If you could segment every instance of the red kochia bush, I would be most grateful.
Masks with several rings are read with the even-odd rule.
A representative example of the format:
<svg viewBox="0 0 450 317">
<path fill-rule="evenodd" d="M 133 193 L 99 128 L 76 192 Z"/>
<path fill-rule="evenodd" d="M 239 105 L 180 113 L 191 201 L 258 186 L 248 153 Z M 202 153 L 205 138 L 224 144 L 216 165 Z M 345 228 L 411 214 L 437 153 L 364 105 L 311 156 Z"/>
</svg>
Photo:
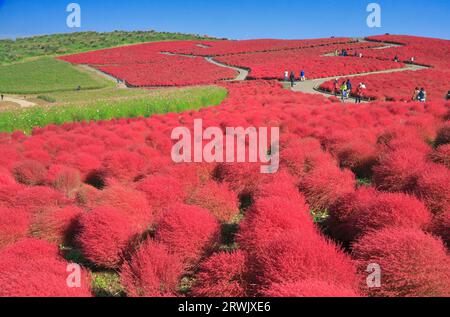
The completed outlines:
<svg viewBox="0 0 450 317">
<path fill-rule="evenodd" d="M 129 223 L 127 218 L 118 210 L 110 207 L 100 207 L 82 215 L 79 222 L 79 233 L 77 237 L 77 242 L 83 254 L 86 258 L 97 266 L 114 269 L 119 268 L 123 261 L 124 253 L 129 245 L 134 236 L 139 232 Z"/>
<path fill-rule="evenodd" d="M 241 251 L 235 251 L 231 253 L 221 252 L 212 256 L 200 265 L 200 272 L 198 273 L 196 282 L 192 289 L 192 294 L 196 297 L 246 297 L 246 288 L 245 276 L 246 270 L 246 259 L 245 254 Z"/>
<path fill-rule="evenodd" d="M 16 184 L 16 182 L 14 178 L 9 172 L 8 170 L 1 168 L 0 169 L 0 184 L 5 185 L 12 185 Z"/>
<path fill-rule="evenodd" d="M 446 166 L 448 168 L 450 168 L 450 144 L 445 144 L 447 145 L 443 145 L 436 149 L 437 150 L 430 155 L 430 156 L 432 160 L 436 163 L 442 164 Z"/>
<path fill-rule="evenodd" d="M 435 217 L 432 222 L 428 229 L 432 233 L 437 236 L 441 237 L 450 249 L 450 211 L 446 212 L 441 214 Z"/>
<path fill-rule="evenodd" d="M 272 197 L 277 196 L 284 199 L 296 201 L 301 205 L 305 205 L 306 203 L 304 196 L 300 192 L 298 188 L 298 180 L 293 176 L 283 171 L 273 174 L 272 178 L 267 179 L 267 181 L 260 185 L 256 191 L 254 199 L 257 200 L 263 198 Z"/>
<path fill-rule="evenodd" d="M 0 249 L 10 244 L 14 243 L 20 239 L 26 236 L 28 232 L 30 220 L 30 215 L 22 209 L 12 209 L 4 208 L 0 207 Z"/>
<path fill-rule="evenodd" d="M 148 177 L 143 180 L 137 185 L 137 189 L 141 191 L 145 194 L 150 205 L 153 211 L 155 216 L 158 216 L 164 209 L 168 204 L 177 203 L 182 203 L 186 198 L 186 194 L 180 181 L 174 177 L 162 175 L 154 175 Z"/>
<path fill-rule="evenodd" d="M 273 284 L 266 290 L 265 289 L 263 296 L 268 297 L 284 297 L 282 298 L 291 297 L 358 297 L 358 294 L 352 289 L 332 282 L 317 280 L 306 280 L 297 282 Z"/>
<path fill-rule="evenodd" d="M 422 173 L 418 176 L 417 185 L 414 192 L 427 206 L 433 213 L 438 214 L 450 211 L 450 170 L 442 165 L 430 163 Z"/>
<path fill-rule="evenodd" d="M 32 187 L 27 187 L 23 189 L 18 192 L 15 198 L 15 206 L 20 207 L 25 209 L 31 213 L 41 212 L 55 207 L 64 207 L 70 204 L 72 202 L 66 198 L 60 193 L 53 189 L 48 187 L 38 186 Z"/>
<path fill-rule="evenodd" d="M 327 209 L 341 197 L 345 194 L 354 191 L 356 183 L 354 174 L 348 170 L 340 170 L 338 167 L 331 164 L 322 164 L 316 168 L 302 179 L 300 183 L 300 189 L 304 194 L 311 208 L 318 211 Z"/>
<path fill-rule="evenodd" d="M 368 290 L 365 279 L 361 284 L 362 291 L 372 296 L 403 297 L 421 297 L 450 296 L 450 259 L 442 241 L 417 229 L 391 227 L 370 233 L 365 236 L 353 246 L 353 257 L 358 260 L 360 273 L 364 274 L 369 264 L 375 263 L 381 266 L 382 272 L 382 279 L 381 288 Z"/>
<path fill-rule="evenodd" d="M 33 160 L 28 160 L 17 163 L 13 170 L 14 175 L 16 180 L 20 183 L 27 185 L 40 185 L 44 183 L 46 170 L 45 166 L 38 162 Z"/>
<path fill-rule="evenodd" d="M 62 193 L 69 198 L 74 198 L 77 190 L 81 187 L 81 176 L 79 171 L 73 168 L 68 167 L 60 165 L 53 165 L 49 170 L 47 176 L 47 181 L 57 190 Z"/>
<path fill-rule="evenodd" d="M 227 223 L 232 222 L 239 213 L 239 201 L 236 193 L 230 190 L 226 184 L 220 184 L 214 181 L 210 181 L 196 190 L 189 199 L 189 203 L 209 210 L 220 222 Z"/>
<path fill-rule="evenodd" d="M 130 260 L 124 263 L 121 272 L 121 281 L 126 291 L 128 296 L 137 297 L 170 297 L 175 295 L 177 291 L 177 287 L 182 274 L 182 268 L 181 261 L 176 257 L 168 252 L 167 247 L 163 244 L 148 240 L 142 244 L 137 252 L 132 256 Z"/>
<path fill-rule="evenodd" d="M 131 223 L 141 232 L 148 230 L 153 224 L 153 215 L 151 209 L 144 193 L 138 191 L 123 185 L 118 184 L 114 184 L 101 191 L 97 197 L 96 201 L 91 203 L 91 207 L 106 206 L 115 208 L 123 214 L 128 220 Z"/>
<path fill-rule="evenodd" d="M 450 123 L 448 122 L 442 126 L 438 131 L 435 143 L 436 146 L 440 146 L 445 144 L 449 144 L 450 142 Z"/>
<path fill-rule="evenodd" d="M 69 287 L 74 285 L 68 284 L 68 275 L 74 271 L 68 270 L 68 263 L 59 254 L 57 246 L 41 240 L 33 239 L 24 239 L 0 251 L 0 297 L 92 297 L 90 289 L 90 276 L 85 270 L 81 270 L 81 279 L 80 287 Z"/>
<path fill-rule="evenodd" d="M 247 214 L 245 219 L 240 225 L 240 231 L 238 235 L 238 240 L 243 249 L 252 254 L 258 256 L 259 250 L 269 244 L 273 239 L 287 230 L 295 230 L 300 233 L 307 235 L 311 234 L 315 234 L 315 229 L 312 218 L 307 207 L 301 201 L 283 199 L 277 196 L 258 199 Z"/>
<path fill-rule="evenodd" d="M 317 234 L 302 234 L 296 231 L 286 231 L 286 232 L 275 238 L 262 251 L 259 256 L 259 261 L 261 264 L 263 285 L 270 285 L 274 283 L 294 282 L 311 279 L 320 279 L 325 281 L 334 282 L 347 288 L 354 288 L 357 284 L 356 270 L 352 262 L 336 245 Z"/>
<path fill-rule="evenodd" d="M 327 220 L 328 231 L 334 238 L 343 242 L 350 242 L 366 232 L 380 229 L 389 226 L 394 226 L 420 229 L 424 228 L 430 223 L 432 216 L 430 212 L 422 202 L 415 197 L 400 193 L 380 193 L 371 188 L 361 188 L 356 191 L 341 198 L 330 210 L 330 216 Z"/>
<path fill-rule="evenodd" d="M 196 265 L 203 255 L 207 253 L 218 240 L 220 227 L 218 222 L 209 211 L 199 207 L 180 204 L 174 204 L 165 212 L 157 228 L 156 235 L 157 240 L 167 245 L 170 252 L 181 258 L 186 268 L 191 268 Z"/>
<path fill-rule="evenodd" d="M 379 165 L 375 166 L 373 170 L 374 170 L 373 180 L 377 187 L 382 190 L 393 191 L 400 191 L 411 192 L 416 186 L 419 175 L 422 174 L 426 167 L 425 154 L 412 149 L 403 148 L 385 154 L 380 160 Z"/>
<path fill-rule="evenodd" d="M 373 203 L 377 198 L 377 192 L 374 188 L 362 187 L 355 191 L 344 195 L 337 200 L 329 209 L 329 217 L 327 218 L 325 223 L 327 228 L 327 232 L 336 240 L 346 243 L 354 240 L 356 236 L 361 233 L 355 223 L 360 212 L 369 206 L 373 205 Z"/>
<path fill-rule="evenodd" d="M 341 167 L 350 169 L 357 175 L 361 177 L 370 177 L 372 173 L 372 168 L 376 163 L 378 158 L 377 153 L 375 146 L 364 140 L 355 140 L 348 143 L 344 142 L 340 144 L 336 152 Z"/>
<path fill-rule="evenodd" d="M 112 177 L 116 178 L 121 181 L 133 181 L 144 173 L 146 164 L 144 157 L 138 154 L 133 152 L 123 151 L 115 151 L 106 155 L 103 160 L 103 164 L 107 177 Z"/>
<path fill-rule="evenodd" d="M 391 226 L 421 229 L 425 227 L 431 220 L 432 216 L 430 212 L 421 201 L 414 197 L 405 194 L 397 193 L 379 193 L 376 198 L 371 201 L 365 206 L 361 206 L 362 208 L 350 216 L 350 222 L 355 224 L 355 232 L 363 233 L 369 231 L 381 229 L 381 228 Z"/>
<path fill-rule="evenodd" d="M 83 210 L 75 206 L 69 206 L 64 208 L 54 208 L 34 215 L 31 226 L 31 232 L 34 237 L 38 237 L 49 242 L 59 245 L 70 245 L 72 244 L 79 218 L 82 214 Z"/>
</svg>

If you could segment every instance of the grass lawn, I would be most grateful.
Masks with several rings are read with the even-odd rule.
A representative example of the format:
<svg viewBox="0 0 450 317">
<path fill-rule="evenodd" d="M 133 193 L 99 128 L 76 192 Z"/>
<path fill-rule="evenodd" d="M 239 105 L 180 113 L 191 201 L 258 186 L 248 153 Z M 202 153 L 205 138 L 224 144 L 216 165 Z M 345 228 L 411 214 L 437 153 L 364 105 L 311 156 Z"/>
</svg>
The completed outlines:
<svg viewBox="0 0 450 317">
<path fill-rule="evenodd" d="M 0 92 L 11 94 L 33 94 L 60 91 L 77 90 L 79 85 L 82 89 L 96 89 L 114 85 L 115 84 L 86 70 L 82 70 L 71 65 L 71 64 L 48 57 L 45 57 L 34 60 L 10 65 L 0 66 Z"/>
<path fill-rule="evenodd" d="M 53 56 L 70 54 L 100 49 L 139 43 L 147 42 L 173 40 L 192 40 L 211 39 L 201 35 L 177 33 L 159 32 L 151 31 L 132 31 L 134 32 L 119 31 L 102 33 L 94 32 L 81 32 L 62 34 L 58 34 L 19 38 L 15 40 L 0 40 L 0 64 L 7 64 L 22 61 L 28 58 L 40 56 Z"/>
<path fill-rule="evenodd" d="M 198 86 L 200 87 L 179 88 L 150 90 L 137 90 L 105 89 L 99 95 L 100 90 L 71 93 L 57 93 L 50 95 L 57 100 L 56 103 L 0 112 L 0 132 L 12 132 L 20 130 L 28 134 L 36 127 L 44 127 L 51 124 L 61 124 L 69 122 L 108 120 L 118 118 L 127 118 L 148 117 L 154 114 L 162 114 L 172 112 L 180 112 L 193 109 L 194 110 L 209 106 L 219 105 L 227 95 L 226 89 L 218 86 Z M 58 99 L 65 102 L 58 105 Z"/>
</svg>

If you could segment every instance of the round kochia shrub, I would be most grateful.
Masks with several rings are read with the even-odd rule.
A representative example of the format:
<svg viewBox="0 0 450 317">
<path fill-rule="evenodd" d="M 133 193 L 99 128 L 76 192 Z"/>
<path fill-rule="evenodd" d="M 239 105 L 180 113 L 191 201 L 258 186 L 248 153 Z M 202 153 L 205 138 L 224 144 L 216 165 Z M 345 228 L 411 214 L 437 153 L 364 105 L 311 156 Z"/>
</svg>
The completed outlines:
<svg viewBox="0 0 450 317">
<path fill-rule="evenodd" d="M 440 146 L 445 144 L 449 144 L 450 142 L 450 122 L 448 122 L 442 126 L 438 131 L 435 143 L 436 146 Z"/>
<path fill-rule="evenodd" d="M 8 245 L 16 242 L 20 239 L 26 236 L 28 232 L 30 221 L 30 215 L 25 211 L 21 209 L 14 209 L 4 208 L 0 207 L 0 249 Z"/>
<path fill-rule="evenodd" d="M 355 176 L 350 170 L 342 170 L 330 163 L 326 163 L 317 167 L 303 178 L 300 183 L 300 189 L 304 194 L 308 203 L 313 210 L 320 211 L 326 210 L 340 198 L 347 193 L 354 191 L 356 184 Z"/>
<path fill-rule="evenodd" d="M 81 176 L 79 171 L 73 168 L 68 167 L 60 165 L 53 165 L 49 170 L 47 176 L 47 182 L 51 184 L 51 186 L 69 198 L 74 198 L 77 191 L 81 185 Z"/>
<path fill-rule="evenodd" d="M 14 206 L 26 209 L 28 212 L 33 213 L 41 212 L 52 208 L 59 207 L 64 207 L 71 204 L 71 201 L 66 198 L 59 192 L 49 187 L 39 186 L 35 186 L 31 187 L 25 187 L 18 191 L 15 198 Z"/>
<path fill-rule="evenodd" d="M 369 231 L 377 230 L 385 227 L 392 226 L 421 229 L 425 228 L 431 221 L 432 215 L 423 203 L 413 196 L 401 193 L 386 193 L 378 192 L 372 188 L 366 188 L 362 187 L 357 190 L 342 197 L 330 210 L 330 216 L 326 222 L 327 229 L 330 235 L 337 240 L 345 243 L 353 241 L 360 236 Z"/>
<path fill-rule="evenodd" d="M 413 193 L 422 200 L 433 213 L 438 214 L 444 213 L 450 211 L 450 170 L 442 165 L 430 163 L 422 173 L 418 177 L 416 186 Z"/>
<path fill-rule="evenodd" d="M 287 200 L 277 196 L 258 199 L 247 213 L 246 217 L 240 225 L 240 230 L 238 236 L 238 241 L 242 248 L 250 254 L 257 256 L 261 248 L 266 247 L 274 238 L 288 230 L 295 230 L 305 235 L 317 233 L 307 206 L 301 202 L 303 201 Z"/>
<path fill-rule="evenodd" d="M 91 202 L 91 207 L 106 206 L 115 208 L 123 214 L 128 220 L 131 223 L 142 232 L 148 230 L 153 224 L 153 216 L 152 211 L 145 194 L 141 192 L 120 184 L 114 184 L 107 187 L 99 193 L 95 200 Z"/>
<path fill-rule="evenodd" d="M 410 192 L 416 188 L 418 178 L 426 168 L 425 154 L 416 150 L 407 148 L 402 148 L 397 150 L 386 153 L 382 156 L 378 165 L 374 167 L 374 171 L 373 180 L 378 189 L 389 191 Z"/>
<path fill-rule="evenodd" d="M 104 157 L 103 162 L 103 166 L 105 173 L 107 177 L 113 177 L 121 181 L 133 181 L 144 174 L 146 165 L 145 159 L 140 155 L 136 153 L 127 151 L 115 151 L 109 153 Z"/>
<path fill-rule="evenodd" d="M 157 240 L 167 245 L 170 252 L 174 254 L 180 258 L 188 269 L 196 265 L 205 254 L 218 242 L 220 227 L 218 222 L 208 210 L 195 206 L 190 206 L 182 204 L 174 204 L 162 215 L 162 219 L 157 226 L 156 237 Z"/>
<path fill-rule="evenodd" d="M 131 259 L 123 264 L 121 272 L 121 281 L 126 291 L 128 296 L 137 297 L 170 297 L 176 294 L 178 285 L 182 274 L 182 265 L 180 260 L 169 252 L 165 245 L 151 240 L 146 240 L 131 258 Z"/>
<path fill-rule="evenodd" d="M 246 259 L 245 254 L 241 251 L 235 251 L 231 253 L 221 252 L 213 255 L 202 263 L 200 266 L 200 272 L 197 274 L 196 281 L 192 289 L 193 296 L 198 297 L 246 297 L 246 283 L 245 279 L 246 269 Z"/>
<path fill-rule="evenodd" d="M 260 293 L 269 286 L 274 283 L 296 282 L 311 279 L 318 279 L 326 281 L 334 282 L 343 287 L 353 289 L 357 287 L 357 282 L 356 269 L 352 261 L 333 243 L 327 240 L 318 234 L 302 234 L 296 231 L 291 230 L 284 233 L 273 239 L 260 253 L 257 259 L 261 269 L 261 276 Z"/>
<path fill-rule="evenodd" d="M 70 206 L 63 208 L 53 208 L 40 213 L 34 214 L 30 229 L 32 235 L 52 243 L 59 245 L 72 245 L 79 219 L 83 213 L 83 210 L 75 206 Z"/>
<path fill-rule="evenodd" d="M 361 282 L 361 291 L 371 296 L 396 297 L 421 297 L 450 296 L 450 258 L 441 240 L 416 229 L 391 227 L 370 233 L 361 238 L 353 247 L 353 256 L 359 263 L 358 268 L 360 273 L 364 274 L 369 264 L 377 263 L 381 268 L 382 280 L 380 289 L 368 289 L 365 280 Z"/>
<path fill-rule="evenodd" d="M 436 149 L 437 150 L 430 155 L 430 156 L 432 160 L 436 163 L 442 164 L 446 166 L 448 168 L 450 168 L 450 144 L 445 144 L 447 145 L 443 145 Z"/>
<path fill-rule="evenodd" d="M 100 207 L 82 215 L 79 222 L 79 233 L 76 239 L 81 251 L 86 258 L 97 266 L 114 269 L 119 268 L 123 261 L 124 255 L 131 241 L 139 232 L 119 210 L 109 207 Z"/>
<path fill-rule="evenodd" d="M 439 237 L 446 243 L 448 248 L 450 248 L 450 211 L 446 212 L 436 216 L 435 217 L 432 222 L 428 229 L 430 232 Z"/>
<path fill-rule="evenodd" d="M 359 295 L 353 289 L 341 286 L 330 281 L 330 282 L 318 280 L 306 280 L 297 282 L 273 284 L 266 290 L 265 289 L 263 296 L 268 297 L 284 297 L 282 298 L 291 297 L 358 297 Z"/>
<path fill-rule="evenodd" d="M 186 198 L 186 194 L 184 190 L 181 182 L 177 179 L 171 176 L 159 175 L 153 175 L 144 179 L 137 185 L 137 189 L 141 191 L 145 194 L 150 205 L 156 217 L 160 215 L 167 205 L 175 203 L 182 203 Z"/>
<path fill-rule="evenodd" d="M 229 223 L 233 221 L 239 213 L 239 201 L 236 193 L 230 190 L 226 184 L 220 184 L 214 181 L 210 181 L 193 192 L 192 196 L 188 200 L 189 203 L 209 210 L 220 222 Z"/>
<path fill-rule="evenodd" d="M 72 287 L 76 285 L 67 282 L 77 282 L 76 279 L 70 280 L 70 273 L 75 272 L 68 267 L 69 263 L 60 256 L 57 246 L 41 240 L 33 239 L 24 239 L 0 251 L 0 297 L 92 297 L 90 289 L 90 276 L 85 270 L 81 269 L 81 277 L 79 287 Z"/>
<path fill-rule="evenodd" d="M 38 162 L 33 160 L 26 160 L 16 164 L 13 170 L 13 173 L 17 182 L 27 185 L 40 185 L 44 183 L 46 170 L 45 166 Z"/>
</svg>

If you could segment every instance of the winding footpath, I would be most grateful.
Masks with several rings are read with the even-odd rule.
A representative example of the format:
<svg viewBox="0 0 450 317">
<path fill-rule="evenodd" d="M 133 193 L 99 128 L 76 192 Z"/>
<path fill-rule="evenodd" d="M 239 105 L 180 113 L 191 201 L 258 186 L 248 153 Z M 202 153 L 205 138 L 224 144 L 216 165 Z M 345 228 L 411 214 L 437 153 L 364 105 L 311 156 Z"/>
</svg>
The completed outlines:
<svg viewBox="0 0 450 317">
<path fill-rule="evenodd" d="M 320 89 L 319 87 L 325 82 L 336 79 L 351 78 L 361 76 L 381 74 L 385 74 L 408 71 L 418 71 L 431 68 L 429 67 L 415 64 L 405 63 L 405 67 L 379 71 L 367 72 L 343 75 L 334 76 L 307 80 L 303 82 L 297 81 L 291 89 L 292 91 L 297 92 L 313 94 L 319 94 L 325 97 L 335 96 L 334 94 Z M 247 69 L 227 65 L 216 61 L 211 57 L 205 57 L 206 60 L 211 63 L 218 66 L 232 69 L 238 71 L 239 75 L 233 81 L 243 81 L 247 79 L 250 71 Z M 404 46 L 399 44 L 380 42 L 375 43 L 385 44 L 383 46 L 372 48 L 375 49 L 386 49 L 394 47 L 399 47 Z M 374 43 L 374 41 L 369 41 L 362 38 L 355 39 L 360 43 Z M 334 56 L 334 53 L 327 53 L 322 56 Z M 290 83 L 282 82 L 286 87 L 290 87 Z M 355 100 L 355 97 L 351 97 L 347 100 Z M 363 102 L 370 102 L 370 100 L 363 100 Z M 191 57 L 196 57 L 193 55 L 188 55 Z M 178 55 L 177 53 L 172 55 Z"/>
<path fill-rule="evenodd" d="M 36 104 L 32 102 L 28 101 L 24 99 L 14 97 L 4 96 L 3 101 L 5 102 L 9 102 L 17 104 L 22 108 L 27 108 L 34 107 Z"/>
</svg>

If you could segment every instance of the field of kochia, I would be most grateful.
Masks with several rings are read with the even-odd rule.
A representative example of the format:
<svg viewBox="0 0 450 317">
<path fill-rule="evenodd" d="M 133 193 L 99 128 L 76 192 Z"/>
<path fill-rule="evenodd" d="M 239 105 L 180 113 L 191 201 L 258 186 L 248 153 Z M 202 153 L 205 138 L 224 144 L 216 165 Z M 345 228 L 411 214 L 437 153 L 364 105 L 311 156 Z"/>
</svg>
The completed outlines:
<svg viewBox="0 0 450 317">
<path fill-rule="evenodd" d="M 143 84 L 167 84 L 167 79 L 145 70 L 169 67 L 171 58 L 178 64 L 188 57 L 160 54 L 160 50 L 170 48 L 173 53 L 194 54 L 201 62 L 204 55 L 240 63 L 259 74 L 250 80 L 227 82 L 215 65 L 195 61 L 184 64 L 184 73 L 169 82 L 173 89 L 124 90 L 108 87 L 98 90 L 98 100 L 82 101 L 95 98 L 95 90 L 47 93 L 45 99 L 56 102 L 14 112 L 0 113 L 0 140 L 0 296 L 80 297 L 105 296 L 158 297 L 450 297 L 450 104 L 436 92 L 425 103 L 403 98 L 404 88 L 389 103 L 381 98 L 370 103 L 354 104 L 318 94 L 306 94 L 283 88 L 276 76 L 283 76 L 285 61 L 292 67 L 338 63 L 351 72 L 404 67 L 403 63 L 393 63 L 391 55 L 397 53 L 404 63 L 411 53 L 427 68 L 427 83 L 423 83 L 420 71 L 412 73 L 408 84 L 427 86 L 449 74 L 450 41 L 404 36 L 371 37 L 371 47 L 378 41 L 399 43 L 395 48 L 381 49 L 371 56 L 372 48 L 363 56 L 322 56 L 331 48 L 366 49 L 350 39 L 223 41 L 196 41 L 145 44 L 62 57 L 73 64 L 88 64 L 101 69 L 111 61 L 118 67 L 109 71 Z M 272 174 L 261 174 L 261 163 L 215 162 L 175 163 L 172 157 L 174 129 L 184 127 L 194 136 L 194 120 L 202 119 L 203 130 L 213 126 L 226 134 L 226 127 L 279 127 L 279 171 Z M 67 285 L 67 266 L 80 265 L 80 288 Z M 381 284 L 375 286 L 367 281 L 374 269 L 381 269 Z M 55 83 L 68 87 L 78 83 L 74 78 L 56 76 Z M 68 74 L 76 67 L 63 62 L 44 59 L 36 63 L 57 63 Z M 338 67 L 309 71 L 318 76 L 334 76 Z M 215 86 L 182 88 L 206 78 Z M 395 74 L 375 79 L 396 86 Z M 271 80 L 261 79 L 265 74 L 275 74 Z M 304 56 L 305 65 L 292 56 Z M 203 78 L 196 71 L 206 71 Z"/>
</svg>

